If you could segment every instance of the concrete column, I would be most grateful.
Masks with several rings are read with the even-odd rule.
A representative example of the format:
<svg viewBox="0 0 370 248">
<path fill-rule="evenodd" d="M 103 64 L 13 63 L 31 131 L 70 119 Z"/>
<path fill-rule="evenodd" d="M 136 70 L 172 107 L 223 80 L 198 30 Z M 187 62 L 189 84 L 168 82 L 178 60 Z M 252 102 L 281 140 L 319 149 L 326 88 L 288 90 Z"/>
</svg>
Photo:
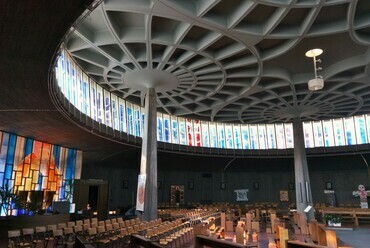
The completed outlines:
<svg viewBox="0 0 370 248">
<path fill-rule="evenodd" d="M 157 189 L 157 121 L 156 98 L 156 92 L 154 88 L 149 88 L 146 95 L 145 102 L 145 112 L 144 129 L 142 141 L 142 148 L 141 159 L 140 174 L 146 174 L 146 180 L 144 204 L 144 210 L 141 214 L 141 219 L 144 220 L 149 221 L 157 218 L 157 208 L 158 204 Z"/>
<path fill-rule="evenodd" d="M 297 211 L 302 212 L 305 210 L 308 205 L 313 206 L 311 187 L 310 182 L 308 169 L 304 138 L 303 125 L 300 117 L 295 117 L 293 121 L 294 143 L 294 159 L 295 173 L 296 195 L 296 199 Z M 313 207 L 307 214 L 308 220 L 314 219 Z"/>
</svg>

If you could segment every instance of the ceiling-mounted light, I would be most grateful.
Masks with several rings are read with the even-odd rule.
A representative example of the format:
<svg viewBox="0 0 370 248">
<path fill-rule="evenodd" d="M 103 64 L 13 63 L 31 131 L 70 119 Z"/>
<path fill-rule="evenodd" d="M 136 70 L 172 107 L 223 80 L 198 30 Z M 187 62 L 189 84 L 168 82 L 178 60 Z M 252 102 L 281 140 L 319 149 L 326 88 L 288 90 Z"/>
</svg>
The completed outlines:
<svg viewBox="0 0 370 248">
<path fill-rule="evenodd" d="M 309 50 L 305 54 L 305 56 L 310 57 L 314 58 L 313 59 L 314 70 L 315 78 L 308 81 L 308 86 L 309 90 L 314 91 L 316 91 L 322 89 L 324 86 L 324 81 L 322 76 L 321 75 L 317 75 L 317 71 L 322 69 L 321 67 L 317 67 L 317 63 L 321 63 L 321 59 L 317 59 L 315 58 L 323 53 L 323 50 L 318 48 L 317 48 Z"/>
</svg>

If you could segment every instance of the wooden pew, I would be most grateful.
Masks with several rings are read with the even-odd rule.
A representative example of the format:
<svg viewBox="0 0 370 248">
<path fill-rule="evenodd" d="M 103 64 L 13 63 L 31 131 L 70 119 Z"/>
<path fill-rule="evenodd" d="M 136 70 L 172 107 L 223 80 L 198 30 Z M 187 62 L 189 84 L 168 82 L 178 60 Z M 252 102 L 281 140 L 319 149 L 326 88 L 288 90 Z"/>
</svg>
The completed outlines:
<svg viewBox="0 0 370 248">
<path fill-rule="evenodd" d="M 358 222 L 356 218 L 356 211 L 355 209 L 339 208 L 326 208 L 321 210 L 322 215 L 324 218 L 325 214 L 333 214 L 340 215 L 342 219 L 342 222 L 347 222 L 351 223 L 355 225 L 358 225 Z"/>
<path fill-rule="evenodd" d="M 342 222 L 346 223 L 344 222 L 350 223 L 356 226 L 358 226 L 363 222 L 367 222 L 366 224 L 370 223 L 370 209 L 350 208 L 325 208 L 317 210 L 320 211 L 323 217 L 326 214 L 333 214 L 340 215 L 342 219 Z"/>
<path fill-rule="evenodd" d="M 308 224 L 307 226 L 307 221 L 305 213 L 299 212 L 294 212 L 293 217 L 294 223 L 296 226 L 293 225 L 293 226 L 295 233 L 295 234 L 299 234 L 308 235 L 309 233 Z"/>
<path fill-rule="evenodd" d="M 289 238 L 288 233 L 288 229 L 283 228 L 285 227 L 278 226 L 279 243 L 279 248 L 286 248 L 286 242 Z"/>
<path fill-rule="evenodd" d="M 268 240 L 268 248 L 277 248 L 277 245 L 275 241 L 274 236 L 270 235 L 267 236 Z"/>
<path fill-rule="evenodd" d="M 350 247 L 342 242 L 341 240 L 336 237 L 336 233 L 334 230 L 330 230 L 326 229 L 324 224 L 317 223 L 316 221 L 310 221 L 311 239 L 313 242 L 317 242 L 318 245 L 320 245 L 331 248 L 341 248 Z"/>
<path fill-rule="evenodd" d="M 356 226 L 359 226 L 361 220 L 362 221 L 367 221 L 366 225 L 370 223 L 370 213 L 369 209 L 356 209 L 354 212 L 354 222 Z"/>
</svg>

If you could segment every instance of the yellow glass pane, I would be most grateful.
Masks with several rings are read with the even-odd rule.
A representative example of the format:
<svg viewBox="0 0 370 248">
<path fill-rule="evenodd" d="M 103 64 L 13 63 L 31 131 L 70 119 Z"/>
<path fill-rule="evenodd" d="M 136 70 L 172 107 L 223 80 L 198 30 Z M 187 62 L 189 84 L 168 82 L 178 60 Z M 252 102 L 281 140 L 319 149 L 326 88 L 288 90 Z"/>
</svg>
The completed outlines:
<svg viewBox="0 0 370 248">
<path fill-rule="evenodd" d="M 32 180 L 31 178 L 26 178 L 25 190 L 30 191 L 31 190 L 31 186 Z"/>
<path fill-rule="evenodd" d="M 51 191 L 56 191 L 57 187 L 56 182 L 52 182 L 51 185 Z"/>
<path fill-rule="evenodd" d="M 42 180 L 42 184 L 41 188 L 43 189 L 47 189 L 48 187 L 48 177 L 43 177 Z"/>
<path fill-rule="evenodd" d="M 33 177 L 32 175 L 33 181 L 33 183 L 38 183 L 38 181 L 39 171 L 35 170 L 34 172 L 33 170 Z"/>
<path fill-rule="evenodd" d="M 19 171 L 17 172 L 16 173 L 15 180 L 15 184 L 16 186 L 20 186 L 22 183 L 22 173 L 23 172 Z"/>
</svg>

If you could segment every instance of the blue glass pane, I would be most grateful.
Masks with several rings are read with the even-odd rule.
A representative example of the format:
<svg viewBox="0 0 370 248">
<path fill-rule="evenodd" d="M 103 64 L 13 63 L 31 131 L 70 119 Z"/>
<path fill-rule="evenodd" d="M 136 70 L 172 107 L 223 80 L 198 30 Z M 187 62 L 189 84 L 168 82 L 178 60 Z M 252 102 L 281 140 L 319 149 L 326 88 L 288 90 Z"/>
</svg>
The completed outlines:
<svg viewBox="0 0 370 248">
<path fill-rule="evenodd" d="M 172 120 L 172 138 L 173 136 L 172 142 L 177 144 L 179 143 L 178 130 L 178 124 L 176 120 Z"/>
<path fill-rule="evenodd" d="M 225 127 L 226 131 L 226 140 L 227 146 L 225 147 L 230 148 L 234 148 L 233 145 L 233 138 L 232 127 L 227 127 L 229 126 Z"/>
<path fill-rule="evenodd" d="M 16 135 L 11 134 L 10 137 L 9 142 L 8 149 L 7 164 L 9 165 L 13 165 L 15 149 L 16 147 Z"/>
<path fill-rule="evenodd" d="M 218 127 L 218 147 L 221 148 L 225 148 L 225 132 L 223 127 L 219 127 L 218 125 L 217 129 Z"/>
<path fill-rule="evenodd" d="M 102 97 L 100 92 L 98 92 L 97 95 L 97 104 L 98 120 L 96 120 L 100 123 L 102 122 L 102 118 L 100 117 L 102 117 L 101 110 L 101 106 L 102 108 L 101 103 L 101 99 Z"/>
<path fill-rule="evenodd" d="M 242 131 L 242 136 L 244 147 L 244 149 L 250 149 L 249 140 L 249 133 L 247 127 L 244 128 L 243 126 Z"/>
<path fill-rule="evenodd" d="M 13 166 L 12 164 L 7 164 L 5 170 L 5 179 L 10 179 L 12 178 L 12 174 Z"/>
<path fill-rule="evenodd" d="M 96 96 L 96 90 L 95 88 L 91 88 L 92 102 L 91 100 L 92 108 L 92 112 L 93 112 L 91 117 L 94 118 L 92 119 L 97 121 L 97 111 Z"/>
<path fill-rule="evenodd" d="M 140 110 L 135 110 L 135 135 L 139 137 L 140 135 L 141 137 L 141 122 L 140 117 L 141 115 Z"/>
<path fill-rule="evenodd" d="M 68 149 L 67 160 L 66 170 L 65 179 L 73 179 L 74 177 L 74 171 L 76 160 L 76 150 L 72 149 Z"/>
<path fill-rule="evenodd" d="M 157 140 L 159 141 L 163 141 L 163 131 L 162 118 L 158 117 L 157 118 L 157 137 L 158 135 Z"/>
<path fill-rule="evenodd" d="M 55 161 L 56 168 L 59 168 L 60 166 L 60 155 L 61 147 L 56 145 L 54 145 L 53 148 L 53 154 Z"/>
<path fill-rule="evenodd" d="M 2 144 L 0 154 L 0 172 L 5 172 L 5 167 L 8 150 L 9 136 L 9 134 L 7 133 L 3 133 L 2 140 Z"/>
<path fill-rule="evenodd" d="M 141 136 L 142 136 L 144 131 L 143 130 L 145 126 L 145 115 L 143 112 L 141 115 Z"/>
<path fill-rule="evenodd" d="M 242 148 L 241 137 L 240 129 L 238 128 L 234 128 L 235 143 L 235 147 L 236 149 L 240 149 Z"/>
<path fill-rule="evenodd" d="M 89 94 L 89 86 L 88 82 L 83 82 L 83 113 L 87 114 L 91 114 L 89 112 L 89 105 L 90 101 Z"/>
<path fill-rule="evenodd" d="M 366 138 L 365 123 L 363 118 L 356 118 L 356 123 L 358 127 L 359 138 L 357 144 L 365 144 L 366 142 Z"/>
<path fill-rule="evenodd" d="M 4 173 L 0 173 L 0 187 L 4 185 Z"/>
<path fill-rule="evenodd" d="M 186 144 L 186 127 L 185 122 L 180 122 L 179 124 L 180 140 L 180 144 L 186 145 L 184 144 Z"/>
<path fill-rule="evenodd" d="M 120 131 L 126 132 L 126 126 L 125 119 L 124 110 L 124 106 L 120 104 L 119 106 L 119 110 L 120 126 Z"/>
<path fill-rule="evenodd" d="M 128 133 L 132 135 L 134 134 L 133 131 L 133 112 L 132 108 L 127 108 L 127 112 L 128 126 Z"/>
<path fill-rule="evenodd" d="M 257 127 L 250 127 L 250 135 L 251 149 L 259 149 L 258 142 L 258 140 Z"/>
<path fill-rule="evenodd" d="M 216 127 L 214 125 L 210 125 L 209 127 L 210 135 L 210 146 L 214 148 L 218 147 L 217 146 L 217 138 Z"/>
<path fill-rule="evenodd" d="M 31 154 L 32 153 L 33 145 L 33 141 L 35 140 L 28 138 L 27 137 L 25 144 L 25 155 Z"/>
<path fill-rule="evenodd" d="M 164 119 L 164 140 L 165 142 L 169 142 L 170 140 L 169 124 L 169 119 Z"/>
<path fill-rule="evenodd" d="M 105 124 L 110 127 L 112 126 L 111 123 L 111 112 L 110 103 L 110 99 L 109 97 L 105 97 L 104 107 L 105 111 Z M 105 90 L 104 92 L 106 92 Z"/>
</svg>

